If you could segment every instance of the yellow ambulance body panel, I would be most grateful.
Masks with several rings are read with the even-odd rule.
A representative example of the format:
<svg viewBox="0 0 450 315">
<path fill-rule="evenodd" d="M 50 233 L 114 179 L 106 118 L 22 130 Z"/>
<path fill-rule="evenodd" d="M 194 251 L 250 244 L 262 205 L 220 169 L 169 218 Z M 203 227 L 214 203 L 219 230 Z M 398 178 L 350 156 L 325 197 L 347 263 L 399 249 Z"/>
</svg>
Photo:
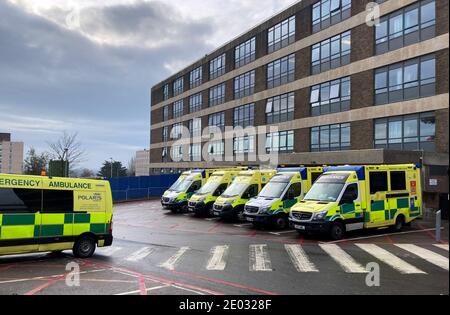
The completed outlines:
<svg viewBox="0 0 450 315">
<path fill-rule="evenodd" d="M 354 166 L 331 167 L 324 169 L 324 173 L 313 186 L 303 200 L 291 208 L 290 219 L 291 226 L 300 232 L 312 232 L 329 233 L 333 239 L 342 239 L 346 231 L 374 228 L 391 227 L 398 231 L 422 215 L 422 203 L 421 170 L 417 165 L 402 165 Z"/>
<path fill-rule="evenodd" d="M 113 240 L 112 233 L 112 226 L 113 206 L 110 185 L 108 181 L 14 175 L 0 174 L 0 255 L 15 254 L 35 252 L 60 251 L 72 249 L 77 257 L 84 258 L 91 257 L 95 251 L 95 247 L 111 246 Z"/>
</svg>

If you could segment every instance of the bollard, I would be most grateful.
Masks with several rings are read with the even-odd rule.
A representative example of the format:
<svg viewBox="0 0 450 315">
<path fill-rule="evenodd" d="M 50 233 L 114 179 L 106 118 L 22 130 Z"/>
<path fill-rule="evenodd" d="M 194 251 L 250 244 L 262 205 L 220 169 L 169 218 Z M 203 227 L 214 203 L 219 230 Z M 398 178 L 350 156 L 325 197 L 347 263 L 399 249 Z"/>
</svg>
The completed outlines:
<svg viewBox="0 0 450 315">
<path fill-rule="evenodd" d="M 441 210 L 438 210 L 436 214 L 436 242 L 440 243 L 441 241 L 441 222 L 442 224 Z"/>
</svg>

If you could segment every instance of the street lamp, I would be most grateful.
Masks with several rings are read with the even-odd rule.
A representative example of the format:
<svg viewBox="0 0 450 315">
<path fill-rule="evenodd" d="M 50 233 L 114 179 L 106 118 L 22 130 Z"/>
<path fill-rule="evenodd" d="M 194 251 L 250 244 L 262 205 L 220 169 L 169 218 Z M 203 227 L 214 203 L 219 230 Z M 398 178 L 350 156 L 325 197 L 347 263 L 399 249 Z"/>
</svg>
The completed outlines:
<svg viewBox="0 0 450 315">
<path fill-rule="evenodd" d="M 110 160 L 111 162 L 111 178 L 113 178 L 113 166 L 114 160 L 111 156 Z"/>
</svg>

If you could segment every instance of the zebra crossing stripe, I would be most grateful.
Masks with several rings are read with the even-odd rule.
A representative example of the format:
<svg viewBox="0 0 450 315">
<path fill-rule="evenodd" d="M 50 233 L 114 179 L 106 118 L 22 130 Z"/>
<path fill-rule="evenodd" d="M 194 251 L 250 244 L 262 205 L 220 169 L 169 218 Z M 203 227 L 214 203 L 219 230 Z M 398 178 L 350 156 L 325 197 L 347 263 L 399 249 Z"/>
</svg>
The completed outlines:
<svg viewBox="0 0 450 315">
<path fill-rule="evenodd" d="M 449 259 L 430 250 L 411 244 L 396 244 L 396 246 L 417 256 L 445 270 L 449 271 Z"/>
<path fill-rule="evenodd" d="M 100 250 L 100 254 L 103 256 L 110 257 L 117 253 L 118 252 L 122 250 L 122 248 L 120 247 L 110 247 L 108 248 L 102 249 Z"/>
<path fill-rule="evenodd" d="M 133 262 L 137 262 L 145 258 L 151 254 L 151 253 L 155 250 L 149 247 L 145 247 L 131 254 L 126 260 L 126 261 Z"/>
<path fill-rule="evenodd" d="M 449 251 L 449 245 L 447 244 L 435 244 L 434 246 L 444 250 Z"/>
<path fill-rule="evenodd" d="M 295 267 L 298 272 L 319 272 L 319 271 L 316 267 L 309 259 L 302 247 L 303 246 L 297 245 L 285 245 L 285 248 L 291 260 Z"/>
<path fill-rule="evenodd" d="M 208 262 L 206 269 L 212 271 L 221 271 L 225 270 L 226 266 L 226 259 L 228 255 L 229 250 L 229 246 L 226 245 L 222 246 L 217 246 L 211 249 L 211 256 Z"/>
<path fill-rule="evenodd" d="M 269 254 L 267 250 L 267 245 L 263 244 L 264 245 L 250 245 L 249 250 L 249 270 L 253 272 L 270 272 L 272 271 L 272 267 L 270 258 Z"/>
<path fill-rule="evenodd" d="M 341 266 L 346 273 L 367 273 L 367 269 L 357 262 L 347 253 L 338 246 L 334 244 L 320 244 L 319 246 Z"/>
<path fill-rule="evenodd" d="M 403 274 L 426 274 L 426 273 L 399 258 L 393 254 L 382 248 L 374 244 L 355 244 L 360 248 L 369 254 L 393 268 Z"/>
<path fill-rule="evenodd" d="M 176 253 L 165 262 L 159 265 L 159 267 L 164 268 L 171 271 L 175 270 L 176 266 L 179 262 L 184 254 L 191 249 L 188 247 L 181 247 Z"/>
</svg>

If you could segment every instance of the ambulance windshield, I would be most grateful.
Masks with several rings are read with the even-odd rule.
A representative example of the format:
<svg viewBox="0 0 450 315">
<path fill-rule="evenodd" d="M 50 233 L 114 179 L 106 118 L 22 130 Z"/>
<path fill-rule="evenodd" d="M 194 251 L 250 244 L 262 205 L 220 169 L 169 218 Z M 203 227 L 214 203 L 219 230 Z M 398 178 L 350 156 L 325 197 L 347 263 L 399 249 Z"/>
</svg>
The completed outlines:
<svg viewBox="0 0 450 315">
<path fill-rule="evenodd" d="M 349 176 L 349 174 L 325 174 L 320 177 L 305 196 L 304 200 L 309 201 L 332 202 L 336 202 L 340 195 L 342 191 Z"/>
<path fill-rule="evenodd" d="M 222 197 L 225 198 L 237 197 L 242 195 L 246 190 L 249 186 L 249 184 L 245 183 L 237 183 L 235 182 L 227 188 L 227 190 L 223 193 Z"/>
<path fill-rule="evenodd" d="M 259 193 L 259 197 L 264 198 L 273 199 L 277 198 L 281 198 L 284 191 L 289 183 L 290 182 L 269 182 L 262 190 L 260 194 Z"/>
</svg>

